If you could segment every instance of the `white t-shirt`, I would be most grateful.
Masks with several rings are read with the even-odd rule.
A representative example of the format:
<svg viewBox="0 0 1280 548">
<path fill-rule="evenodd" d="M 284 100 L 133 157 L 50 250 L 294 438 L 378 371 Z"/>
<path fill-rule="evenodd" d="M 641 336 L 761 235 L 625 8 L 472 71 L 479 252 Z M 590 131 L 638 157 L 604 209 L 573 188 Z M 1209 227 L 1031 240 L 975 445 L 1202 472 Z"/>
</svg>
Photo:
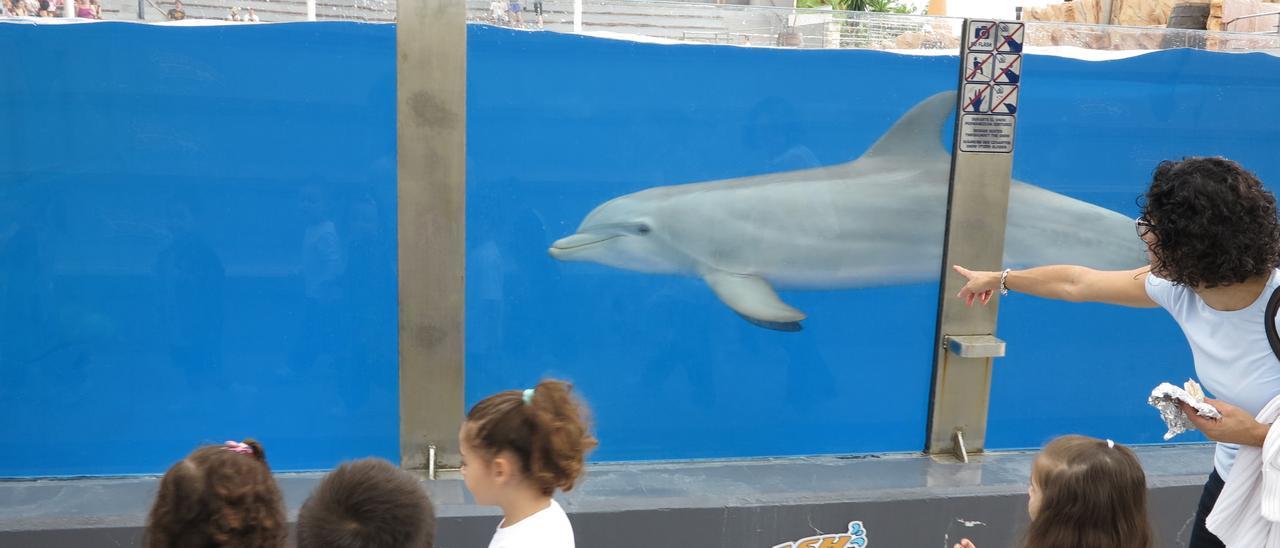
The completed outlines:
<svg viewBox="0 0 1280 548">
<path fill-rule="evenodd" d="M 573 531 L 566 514 L 558 503 L 552 500 L 547 508 L 509 526 L 499 525 L 489 544 L 489 548 L 575 548 Z"/>
<path fill-rule="evenodd" d="M 1238 311 L 1221 311 L 1211 308 L 1191 289 L 1151 275 L 1147 278 L 1146 291 L 1154 301 L 1169 312 L 1182 329 L 1192 349 L 1195 370 L 1199 381 L 1212 397 L 1240 407 L 1255 417 L 1270 400 L 1280 394 L 1280 365 L 1267 340 L 1264 321 L 1265 309 L 1272 292 L 1280 285 L 1280 277 L 1274 269 L 1265 288 L 1255 302 Z M 1215 454 L 1215 468 L 1223 479 L 1228 478 L 1238 447 L 1234 444 L 1218 443 Z"/>
</svg>

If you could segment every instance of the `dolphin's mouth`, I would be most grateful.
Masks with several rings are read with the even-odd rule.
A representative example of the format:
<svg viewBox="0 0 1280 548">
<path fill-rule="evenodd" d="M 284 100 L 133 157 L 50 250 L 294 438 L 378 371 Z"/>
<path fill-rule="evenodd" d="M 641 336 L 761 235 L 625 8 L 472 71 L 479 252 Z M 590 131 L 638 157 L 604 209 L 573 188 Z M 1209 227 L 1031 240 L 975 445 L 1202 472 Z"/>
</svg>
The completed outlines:
<svg viewBox="0 0 1280 548">
<path fill-rule="evenodd" d="M 558 257 L 565 254 L 578 251 L 584 248 L 598 244 L 621 237 L 619 234 L 576 234 L 560 239 L 553 243 L 549 251 L 553 257 Z"/>
</svg>

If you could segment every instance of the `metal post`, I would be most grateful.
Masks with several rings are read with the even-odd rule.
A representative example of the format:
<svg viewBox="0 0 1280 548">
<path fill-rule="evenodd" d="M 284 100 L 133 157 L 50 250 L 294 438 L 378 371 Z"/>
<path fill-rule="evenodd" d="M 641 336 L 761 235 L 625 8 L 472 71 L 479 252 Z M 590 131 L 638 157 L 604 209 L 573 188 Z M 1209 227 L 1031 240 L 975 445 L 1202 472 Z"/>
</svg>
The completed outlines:
<svg viewBox="0 0 1280 548">
<path fill-rule="evenodd" d="M 137 18 L 140 20 L 145 20 L 145 16 L 144 5 L 145 0 L 138 0 L 137 5 Z"/>
<path fill-rule="evenodd" d="M 458 464 L 457 434 L 464 412 L 464 320 L 465 232 L 466 40 L 465 3 L 458 0 L 418 0 L 397 3 L 397 91 L 399 330 L 400 449 L 402 466 L 419 469 Z M 435 460 L 429 454 L 433 445 L 438 449 Z"/>
<path fill-rule="evenodd" d="M 74 18 L 76 15 L 76 8 L 74 0 L 64 0 L 63 12 L 63 16 L 67 18 Z"/>
<path fill-rule="evenodd" d="M 988 306 L 967 307 L 955 297 L 965 280 L 950 268 L 954 263 L 981 270 L 1001 270 L 1012 168 L 1013 132 L 1015 124 L 1018 87 L 1021 77 L 1021 45 L 1025 38 L 1024 23 L 966 20 L 962 42 L 957 117 L 944 248 L 934 375 L 928 428 L 927 451 L 934 454 L 952 453 L 967 463 L 969 454 L 981 452 L 985 445 L 986 425 L 993 359 L 1004 355 L 1005 344 L 994 336 L 998 310 L 998 297 Z"/>
<path fill-rule="evenodd" d="M 573 28 L 575 33 L 582 33 L 582 23 L 583 5 L 582 0 L 574 0 L 573 5 Z"/>
<path fill-rule="evenodd" d="M 316 21 L 316 0 L 306 0 L 306 15 L 307 21 Z"/>
</svg>

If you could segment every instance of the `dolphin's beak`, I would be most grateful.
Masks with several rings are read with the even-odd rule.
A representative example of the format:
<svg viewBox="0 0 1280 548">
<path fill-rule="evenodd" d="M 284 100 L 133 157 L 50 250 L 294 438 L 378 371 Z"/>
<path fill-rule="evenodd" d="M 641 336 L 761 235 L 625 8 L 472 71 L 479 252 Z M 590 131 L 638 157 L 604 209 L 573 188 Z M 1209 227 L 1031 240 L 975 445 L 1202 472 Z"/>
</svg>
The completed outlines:
<svg viewBox="0 0 1280 548">
<path fill-rule="evenodd" d="M 602 234 L 578 233 L 555 241 L 549 250 L 550 254 L 557 259 L 561 259 L 584 248 L 620 237 L 618 234 Z"/>
</svg>

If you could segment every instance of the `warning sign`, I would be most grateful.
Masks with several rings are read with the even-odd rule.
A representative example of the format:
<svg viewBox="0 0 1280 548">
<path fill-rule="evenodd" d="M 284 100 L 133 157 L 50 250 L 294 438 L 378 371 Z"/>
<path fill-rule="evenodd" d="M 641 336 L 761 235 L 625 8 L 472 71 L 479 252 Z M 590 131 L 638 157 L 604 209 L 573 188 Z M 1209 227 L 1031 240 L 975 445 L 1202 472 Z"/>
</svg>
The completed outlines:
<svg viewBox="0 0 1280 548">
<path fill-rule="evenodd" d="M 991 86 L 988 84 L 982 84 L 966 83 L 964 86 L 964 93 L 962 107 L 962 112 L 967 113 L 985 113 L 990 112 L 991 96 Z"/>
<path fill-rule="evenodd" d="M 995 21 L 970 21 L 969 28 L 967 33 L 968 47 L 968 51 L 992 51 L 995 47 L 997 30 Z"/>
<path fill-rule="evenodd" d="M 1022 69 L 1022 56 L 1019 54 L 993 54 L 994 81 L 997 83 L 1012 84 L 1018 84 L 1020 81 L 1020 76 Z"/>
<path fill-rule="evenodd" d="M 998 24 L 998 32 L 996 38 L 996 51 L 1007 53 L 1022 53 L 1025 34 L 1025 23 L 1002 23 Z"/>
<path fill-rule="evenodd" d="M 965 28 L 965 41 L 962 45 L 962 70 L 959 86 L 961 93 L 959 100 L 959 137 L 956 145 L 960 153 L 1010 154 L 1013 150 L 1013 138 L 1019 106 L 1019 92 L 1022 81 L 1022 71 L 1025 25 L 1020 22 L 988 21 L 967 21 Z"/>
<path fill-rule="evenodd" d="M 1011 116 L 966 114 L 962 116 L 961 127 L 960 148 L 962 152 L 997 153 L 1010 153 L 1013 149 L 1013 141 L 1015 117 Z"/>
<path fill-rule="evenodd" d="M 1018 92 L 1019 89 L 1017 85 L 996 85 L 991 87 L 991 102 L 988 112 L 995 114 L 1017 114 Z"/>
<path fill-rule="evenodd" d="M 984 83 L 992 81 L 996 65 L 995 54 L 991 53 L 968 53 L 966 59 L 965 68 L 966 74 L 964 79 L 968 82 L 975 82 Z"/>
</svg>

